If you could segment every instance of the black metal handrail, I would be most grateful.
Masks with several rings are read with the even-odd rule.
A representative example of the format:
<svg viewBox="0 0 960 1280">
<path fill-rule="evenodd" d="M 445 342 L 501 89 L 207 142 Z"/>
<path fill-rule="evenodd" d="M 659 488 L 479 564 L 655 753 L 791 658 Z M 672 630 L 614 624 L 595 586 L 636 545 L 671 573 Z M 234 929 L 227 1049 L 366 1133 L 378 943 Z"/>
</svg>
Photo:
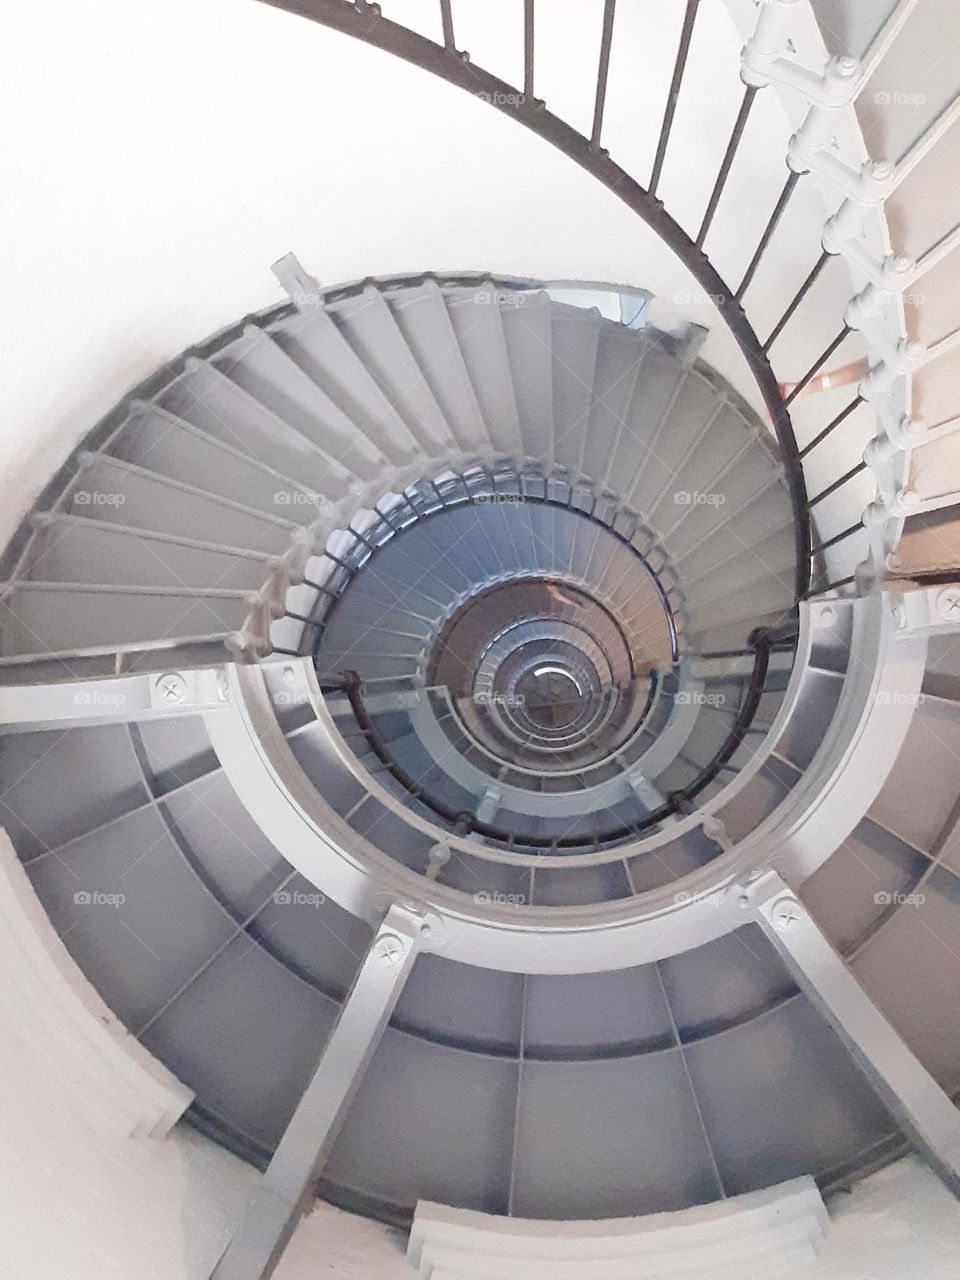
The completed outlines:
<svg viewBox="0 0 960 1280">
<path fill-rule="evenodd" d="M 591 787 L 610 780 L 627 771 L 634 762 L 630 752 L 637 749 L 637 742 L 647 726 L 646 721 L 655 704 L 657 693 L 670 684 L 672 693 L 677 679 L 672 668 L 665 676 L 654 667 L 647 683 L 643 706 L 631 716 L 633 727 L 627 735 L 601 757 L 583 766 L 569 765 L 549 773 L 551 779 L 576 777 Z M 511 785 L 523 787 L 522 777 L 542 778 L 543 772 L 524 765 L 518 765 L 498 756 L 475 738 L 457 710 L 456 701 L 446 686 L 421 686 L 429 698 L 439 699 L 459 731 L 459 741 L 445 731 L 453 746 L 493 780 L 504 781 Z"/>
<path fill-rule="evenodd" d="M 449 0 L 441 0 L 442 45 L 383 16 L 378 5 L 358 0 L 263 0 L 260 1 L 318 22 L 410 62 L 487 101 L 498 110 L 540 135 L 594 176 L 646 222 L 677 256 L 713 302 L 748 362 L 770 418 L 785 468 L 793 515 L 796 556 L 796 599 L 804 598 L 811 580 L 812 525 L 800 453 L 788 410 L 766 352 L 801 299 L 796 299 L 766 344 L 761 343 L 742 306 L 741 292 L 730 289 L 704 252 L 703 245 L 724 190 L 756 92 L 748 86 L 696 239 L 692 240 L 655 195 L 690 42 L 696 5 L 689 3 L 663 125 L 654 175 L 646 188 L 611 159 L 600 143 L 613 21 L 613 4 L 606 0 L 591 137 L 587 137 L 548 110 L 543 102 L 471 62 L 468 54 L 456 48 Z M 524 8 L 524 85 L 533 88 L 534 7 L 528 0 Z M 789 184 L 774 213 L 778 221 L 795 184 Z M 761 256 L 772 231 L 761 244 Z"/>
<path fill-rule="evenodd" d="M 406 792 L 462 835 L 474 833 L 501 844 L 542 850 L 581 849 L 586 845 L 619 846 L 632 838 L 637 839 L 669 818 L 688 814 L 693 800 L 725 770 L 747 736 L 766 688 L 771 653 L 776 649 L 793 648 L 797 635 L 789 626 L 775 630 L 761 629 L 754 633 L 742 655 L 753 654 L 754 662 L 734 724 L 719 748 L 691 783 L 670 793 L 665 803 L 635 822 L 592 832 L 590 836 L 520 836 L 478 819 L 475 814 L 444 803 L 422 786 L 393 757 L 364 701 L 363 683 L 356 672 L 343 672 L 336 680 L 326 679 L 320 688 L 345 693 L 358 729 L 372 752 L 384 768 Z"/>
</svg>

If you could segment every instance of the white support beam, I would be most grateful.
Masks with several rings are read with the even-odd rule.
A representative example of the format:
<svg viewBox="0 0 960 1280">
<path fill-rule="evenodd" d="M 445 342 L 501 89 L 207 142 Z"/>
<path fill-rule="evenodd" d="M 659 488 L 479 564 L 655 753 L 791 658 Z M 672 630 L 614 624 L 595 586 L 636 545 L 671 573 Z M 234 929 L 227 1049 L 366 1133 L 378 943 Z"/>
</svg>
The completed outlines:
<svg viewBox="0 0 960 1280">
<path fill-rule="evenodd" d="M 232 1240 L 211 1275 L 211 1280 L 269 1280 L 307 1205 L 345 1117 L 399 997 L 417 954 L 426 925 L 424 916 L 412 908 L 395 905 L 389 909 L 373 939 L 311 1079 Z"/>
<path fill-rule="evenodd" d="M 0 734 L 131 722 L 210 712 L 227 705 L 228 674 L 225 666 L 93 679 L 23 685 L 0 685 Z"/>
<path fill-rule="evenodd" d="M 955 633 L 960 630 L 960 582 L 953 584 L 933 586 L 904 592 L 898 603 L 896 616 L 899 636 L 904 638 Z"/>
<path fill-rule="evenodd" d="M 955 1196 L 960 1197 L 960 1112 L 873 1002 L 846 963 L 787 884 L 775 873 L 770 871 L 745 889 L 744 901 L 793 974 L 803 991 L 837 1034 L 898 1124 Z"/>
</svg>

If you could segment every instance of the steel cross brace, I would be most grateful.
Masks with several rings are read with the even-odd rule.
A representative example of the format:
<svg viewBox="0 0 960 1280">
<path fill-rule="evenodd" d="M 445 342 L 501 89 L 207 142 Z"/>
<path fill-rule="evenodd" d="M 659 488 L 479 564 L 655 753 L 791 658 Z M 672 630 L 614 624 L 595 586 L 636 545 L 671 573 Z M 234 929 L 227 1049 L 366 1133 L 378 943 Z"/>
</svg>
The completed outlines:
<svg viewBox="0 0 960 1280">
<path fill-rule="evenodd" d="M 230 1243 L 211 1274 L 211 1280 L 269 1280 L 314 1193 L 314 1187 L 408 977 L 429 926 L 425 914 L 413 907 L 394 904 L 387 912 L 370 945 L 310 1081 Z"/>
<path fill-rule="evenodd" d="M 793 890 L 776 872 L 767 870 L 738 888 L 738 904 L 762 928 L 810 1001 L 830 1025 L 906 1135 L 954 1195 L 960 1198 L 960 1112 L 881 1012 Z"/>
</svg>

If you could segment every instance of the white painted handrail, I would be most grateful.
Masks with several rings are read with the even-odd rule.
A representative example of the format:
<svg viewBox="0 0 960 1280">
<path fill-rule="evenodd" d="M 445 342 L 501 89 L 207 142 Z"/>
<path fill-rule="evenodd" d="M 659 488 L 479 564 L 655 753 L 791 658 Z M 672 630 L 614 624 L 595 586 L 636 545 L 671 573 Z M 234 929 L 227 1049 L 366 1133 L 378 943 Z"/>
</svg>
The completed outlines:
<svg viewBox="0 0 960 1280">
<path fill-rule="evenodd" d="M 831 182 L 844 198 L 825 225 L 821 244 L 828 254 L 839 256 L 868 278 L 868 285 L 853 298 L 843 317 L 847 329 L 861 333 L 868 350 L 868 371 L 859 388 L 860 396 L 872 405 L 877 418 L 876 434 L 863 457 L 876 482 L 876 496 L 862 515 L 870 543 L 870 558 L 858 567 L 856 578 L 860 591 L 875 588 L 887 575 L 908 514 L 930 508 L 906 487 L 911 450 L 960 428 L 960 419 L 953 419 L 928 432 L 923 423 L 904 417 L 898 406 L 909 399 L 903 392 L 915 372 L 960 346 L 960 329 L 931 345 L 890 338 L 889 316 L 893 307 L 903 333 L 903 292 L 960 246 L 960 226 L 956 227 L 917 261 L 895 252 L 879 260 L 860 235 L 872 214 L 882 212 L 885 203 L 960 118 L 960 98 L 953 99 L 897 162 L 868 159 L 857 172 L 831 151 L 838 113 L 849 110 L 892 47 L 916 5 L 916 0 L 900 0 L 860 61 L 848 55 L 834 56 L 818 75 L 787 57 L 795 0 L 761 0 L 757 26 L 742 52 L 742 79 L 755 87 L 774 85 L 795 90 L 809 104 L 806 117 L 788 145 L 788 163 L 795 172 L 811 171 Z"/>
</svg>

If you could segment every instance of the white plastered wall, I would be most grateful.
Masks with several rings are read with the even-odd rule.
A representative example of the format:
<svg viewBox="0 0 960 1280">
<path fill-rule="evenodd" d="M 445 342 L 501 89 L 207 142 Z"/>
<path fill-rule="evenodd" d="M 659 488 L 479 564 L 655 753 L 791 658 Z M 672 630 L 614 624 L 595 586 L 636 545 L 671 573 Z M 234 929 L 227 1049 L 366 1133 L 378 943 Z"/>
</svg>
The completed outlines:
<svg viewBox="0 0 960 1280">
<path fill-rule="evenodd" d="M 252 0 L 88 0 L 48 0 L 40 6 L 1 0 L 0 111 L 5 173 L 0 222 L 4 259 L 2 418 L 0 539 L 6 538 L 39 489 L 82 436 L 129 388 L 188 346 L 248 312 L 284 299 L 269 264 L 291 249 L 323 283 L 414 270 L 483 270 L 545 278 L 603 280 L 648 287 L 712 331 L 703 354 L 757 404 L 749 373 L 734 344 L 679 263 L 624 204 L 558 152 L 481 101 L 384 53 Z M 692 89 L 678 110 L 660 195 L 687 229 L 696 231 L 743 91 L 737 76 L 740 37 L 718 0 L 702 9 L 688 73 Z M 651 164 L 683 6 L 622 4 L 607 109 L 610 153 L 641 175 Z M 787 173 L 769 157 L 782 155 L 791 126 L 773 93 L 761 96 L 707 247 L 721 271 L 738 280 Z M 554 0 L 538 41 L 539 90 L 559 114 L 588 129 L 603 0 Z M 779 288 L 769 299 L 759 289 L 758 329 L 769 328 L 815 257 L 824 208 L 812 187 L 797 202 L 797 234 L 778 238 L 767 269 Z M 517 49 L 514 0 L 461 0 L 458 39 L 495 70 L 517 75 L 496 50 Z M 822 335 L 796 327 L 791 368 L 797 376 Z M 438 6 L 403 0 L 384 8 L 409 20 Z M 838 287 L 832 313 L 839 316 L 845 290 Z"/>
</svg>

